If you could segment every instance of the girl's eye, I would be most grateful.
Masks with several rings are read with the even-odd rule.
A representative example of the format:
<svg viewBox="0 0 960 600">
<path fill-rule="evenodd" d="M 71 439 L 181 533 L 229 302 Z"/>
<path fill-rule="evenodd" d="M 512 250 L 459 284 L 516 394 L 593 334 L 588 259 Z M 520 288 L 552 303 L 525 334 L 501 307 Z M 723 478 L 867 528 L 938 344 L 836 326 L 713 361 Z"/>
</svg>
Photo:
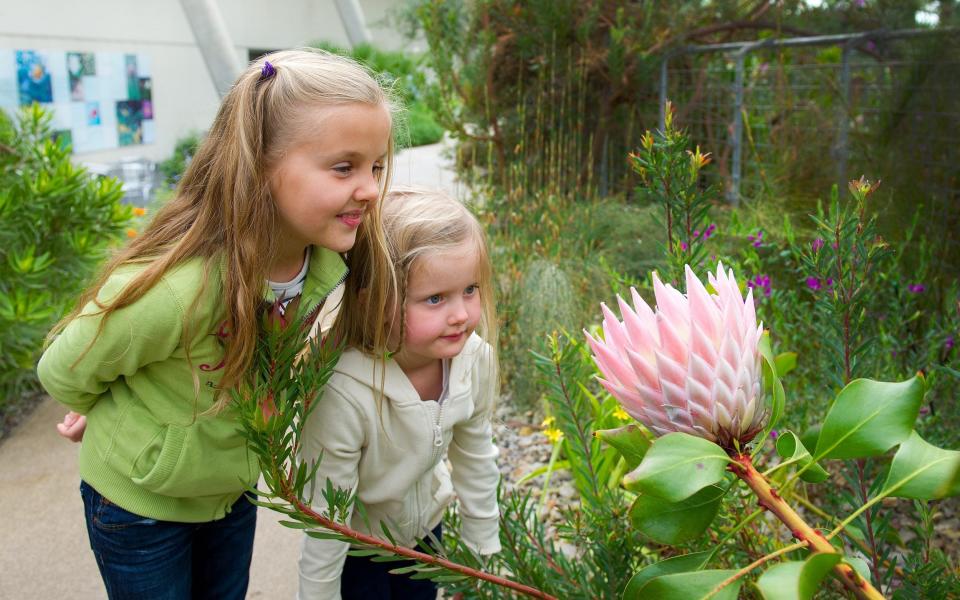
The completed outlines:
<svg viewBox="0 0 960 600">
<path fill-rule="evenodd" d="M 479 288 L 478 288 L 477 284 L 473 284 L 464 289 L 464 295 L 471 296 L 479 292 Z"/>
<path fill-rule="evenodd" d="M 372 168 L 373 173 L 375 177 L 379 178 L 382 174 L 384 172 L 385 168 L 383 165 L 379 164 L 374 164 Z"/>
<path fill-rule="evenodd" d="M 348 175 L 352 170 L 352 165 L 348 164 L 338 164 L 333 167 L 333 170 L 342 175 Z"/>
<path fill-rule="evenodd" d="M 426 299 L 427 304 L 435 305 L 440 303 L 442 299 L 443 298 L 439 295 L 432 295 Z"/>
</svg>

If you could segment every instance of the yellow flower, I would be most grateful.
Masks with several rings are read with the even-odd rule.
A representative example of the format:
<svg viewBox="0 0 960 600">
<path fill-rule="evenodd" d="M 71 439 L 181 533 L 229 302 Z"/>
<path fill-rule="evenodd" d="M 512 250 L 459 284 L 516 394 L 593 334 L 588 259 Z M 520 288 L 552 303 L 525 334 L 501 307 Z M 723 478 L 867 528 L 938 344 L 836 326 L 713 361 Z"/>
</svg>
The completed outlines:
<svg viewBox="0 0 960 600">
<path fill-rule="evenodd" d="M 551 416 L 549 416 L 541 423 L 541 427 L 547 428 L 551 426 L 555 421 L 555 417 Z"/>
<path fill-rule="evenodd" d="M 144 216 L 147 212 L 145 208 L 141 207 L 135 207 L 133 210 L 133 214 L 137 216 Z"/>
<path fill-rule="evenodd" d="M 613 415 L 620 420 L 625 421 L 629 420 L 630 416 L 624 411 L 622 407 L 618 405 L 613 411 Z"/>
<path fill-rule="evenodd" d="M 543 433 L 546 437 L 554 444 L 558 443 L 563 437 L 563 432 L 556 428 L 546 428 Z"/>
<path fill-rule="evenodd" d="M 126 231 L 126 234 L 128 238 L 135 238 L 138 234 L 137 230 L 136 230 L 132 228 L 128 228 Z"/>
</svg>

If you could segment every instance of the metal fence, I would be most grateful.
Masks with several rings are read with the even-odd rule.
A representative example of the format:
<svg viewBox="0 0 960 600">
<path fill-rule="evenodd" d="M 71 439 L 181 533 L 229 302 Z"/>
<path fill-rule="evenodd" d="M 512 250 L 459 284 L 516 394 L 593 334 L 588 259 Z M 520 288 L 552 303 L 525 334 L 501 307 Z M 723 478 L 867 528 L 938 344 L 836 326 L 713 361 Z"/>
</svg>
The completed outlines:
<svg viewBox="0 0 960 600">
<path fill-rule="evenodd" d="M 736 205 L 743 199 L 787 194 L 799 197 L 824 197 L 832 185 L 865 173 L 870 179 L 883 178 L 885 194 L 910 194 L 956 230 L 960 208 L 960 151 L 960 29 L 884 31 L 686 47 L 669 54 L 662 63 L 660 75 L 660 124 L 663 128 L 665 100 L 672 100 L 679 120 L 696 142 L 713 152 L 728 201 Z"/>
</svg>

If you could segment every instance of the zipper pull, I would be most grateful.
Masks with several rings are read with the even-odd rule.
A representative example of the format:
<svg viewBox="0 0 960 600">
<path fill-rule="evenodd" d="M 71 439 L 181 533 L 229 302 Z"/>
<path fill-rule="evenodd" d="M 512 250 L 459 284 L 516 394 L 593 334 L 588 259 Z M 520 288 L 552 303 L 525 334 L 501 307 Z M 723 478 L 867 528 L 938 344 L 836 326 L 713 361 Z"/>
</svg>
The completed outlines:
<svg viewBox="0 0 960 600">
<path fill-rule="evenodd" d="M 441 447 L 443 444 L 442 427 L 438 424 L 434 424 L 434 438 L 433 445 L 436 447 Z"/>
</svg>

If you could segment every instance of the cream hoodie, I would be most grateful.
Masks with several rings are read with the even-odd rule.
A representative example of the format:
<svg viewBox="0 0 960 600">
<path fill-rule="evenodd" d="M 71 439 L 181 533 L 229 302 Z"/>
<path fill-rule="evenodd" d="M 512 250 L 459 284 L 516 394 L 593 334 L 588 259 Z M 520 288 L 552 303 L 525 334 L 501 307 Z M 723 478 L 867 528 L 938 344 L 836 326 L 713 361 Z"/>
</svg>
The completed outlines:
<svg viewBox="0 0 960 600">
<path fill-rule="evenodd" d="M 491 415 L 495 381 L 489 345 L 473 333 L 461 353 L 450 361 L 445 401 L 423 401 L 398 365 L 388 359 L 383 383 L 386 397 L 378 414 L 376 391 L 380 388 L 381 370 L 372 359 L 355 350 L 345 351 L 305 427 L 301 460 L 315 461 L 323 454 L 315 481 L 318 487 L 313 499 L 315 510 L 322 513 L 328 510 L 321 491 L 329 478 L 335 487 L 352 490 L 365 507 L 371 528 L 355 513 L 347 517 L 353 528 L 382 538 L 380 521 L 387 525 L 398 543 L 411 547 L 437 525 L 456 490 L 464 542 L 481 555 L 499 552 L 499 510 L 496 496 L 499 474 L 496 459 L 498 452 L 492 441 Z M 349 544 L 345 542 L 304 537 L 299 567 L 300 600 L 340 599 L 340 578 Z M 451 474 L 442 459 L 446 452 L 452 466 Z"/>
</svg>

